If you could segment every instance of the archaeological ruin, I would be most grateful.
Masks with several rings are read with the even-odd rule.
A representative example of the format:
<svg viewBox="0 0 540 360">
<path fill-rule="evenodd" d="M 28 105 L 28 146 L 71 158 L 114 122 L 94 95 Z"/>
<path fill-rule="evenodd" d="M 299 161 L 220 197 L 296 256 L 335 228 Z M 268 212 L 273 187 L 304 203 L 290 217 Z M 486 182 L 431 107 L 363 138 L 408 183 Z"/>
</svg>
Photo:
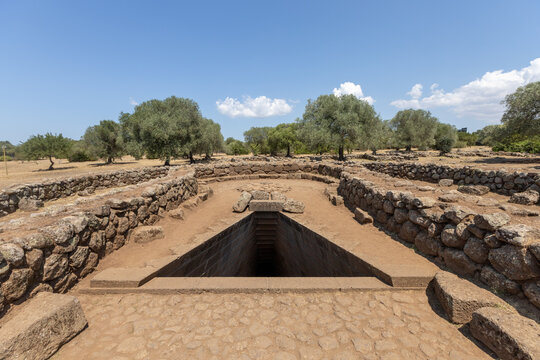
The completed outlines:
<svg viewBox="0 0 540 360">
<path fill-rule="evenodd" d="M 21 185 L 0 191 L 0 359 L 92 359 L 223 358 L 336 359 L 540 359 L 540 223 L 539 210 L 540 174 L 400 161 L 397 157 L 374 161 L 359 158 L 340 163 L 328 157 L 301 157 L 290 159 L 256 156 L 216 160 L 194 165 L 141 168 Z"/>
</svg>

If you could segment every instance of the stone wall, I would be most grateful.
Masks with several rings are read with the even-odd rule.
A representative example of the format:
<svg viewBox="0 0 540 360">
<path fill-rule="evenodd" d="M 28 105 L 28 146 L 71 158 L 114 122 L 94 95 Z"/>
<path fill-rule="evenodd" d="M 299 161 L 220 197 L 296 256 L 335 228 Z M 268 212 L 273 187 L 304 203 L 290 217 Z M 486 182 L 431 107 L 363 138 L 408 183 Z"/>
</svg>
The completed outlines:
<svg viewBox="0 0 540 360">
<path fill-rule="evenodd" d="M 4 190 L 0 192 L 0 217 L 16 211 L 19 207 L 19 202 L 23 199 L 34 199 L 43 201 L 47 201 L 61 198 L 76 194 L 80 191 L 84 191 L 91 192 L 97 189 L 135 184 L 166 176 L 168 174 L 170 167 L 148 167 L 144 168 L 131 170 L 123 170 L 100 174 L 87 175 L 67 178 L 60 180 L 52 180 L 48 182 L 22 185 Z"/>
<path fill-rule="evenodd" d="M 437 182 L 441 179 L 453 179 L 455 183 L 459 185 L 468 184 L 479 184 L 488 186 L 494 192 L 506 195 L 510 195 L 517 192 L 522 192 L 529 189 L 540 191 L 540 174 L 536 173 L 512 172 L 508 172 L 504 170 L 494 171 L 486 171 L 469 167 L 455 168 L 448 166 L 433 164 L 401 163 L 367 163 L 362 165 L 371 170 L 387 174 L 391 176 L 431 182 Z"/>
<path fill-rule="evenodd" d="M 0 242 L 0 315 L 11 303 L 20 302 L 37 292 L 42 290 L 58 292 L 64 292 L 74 285 L 78 280 L 93 271 L 101 258 L 123 246 L 126 242 L 132 229 L 142 224 L 146 225 L 155 223 L 164 212 L 175 208 L 181 203 L 198 192 L 198 182 L 191 174 L 148 187 L 137 197 L 109 200 L 104 204 L 90 211 L 66 217 L 57 223 L 43 228 L 38 232 L 24 237 Z M 161 170 L 150 174 L 159 175 Z"/>
<path fill-rule="evenodd" d="M 301 173 L 312 173 L 324 176 L 339 178 L 342 170 L 342 166 L 334 166 L 329 164 L 317 163 L 306 161 L 265 162 L 248 162 L 241 161 L 237 162 L 228 162 L 209 165 L 199 165 L 195 167 L 195 177 L 200 178 L 212 178 L 255 175 L 274 175 L 295 174 L 299 178 L 306 178 L 301 176 Z"/>
<path fill-rule="evenodd" d="M 477 214 L 467 208 L 453 205 L 443 205 L 444 209 L 438 206 L 434 199 L 425 197 L 415 197 L 409 192 L 387 191 L 348 173 L 343 173 L 338 190 L 348 206 L 360 208 L 370 213 L 379 224 L 391 233 L 398 234 L 401 239 L 414 245 L 418 251 L 432 258 L 435 262 L 443 264 L 459 275 L 477 279 L 488 285 L 493 290 L 515 295 L 523 294 L 536 306 L 540 308 L 540 243 L 538 230 L 524 225 L 508 225 L 509 217 L 505 213 L 485 214 Z"/>
</svg>

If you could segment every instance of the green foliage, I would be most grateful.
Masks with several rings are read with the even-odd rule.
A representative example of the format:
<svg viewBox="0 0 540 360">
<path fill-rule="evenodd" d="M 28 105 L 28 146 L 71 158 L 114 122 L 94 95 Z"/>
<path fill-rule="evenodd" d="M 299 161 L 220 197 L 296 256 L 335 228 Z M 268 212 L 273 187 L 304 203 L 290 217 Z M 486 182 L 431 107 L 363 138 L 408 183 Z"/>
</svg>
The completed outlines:
<svg viewBox="0 0 540 360">
<path fill-rule="evenodd" d="M 365 148 L 369 149 L 375 154 L 377 150 L 388 148 L 392 145 L 392 140 L 394 135 L 392 130 L 390 127 L 389 121 L 374 121 L 366 132 L 366 135 L 364 141 Z"/>
<path fill-rule="evenodd" d="M 459 131 L 457 134 L 458 138 L 458 142 L 460 142 L 460 145 L 466 144 L 463 146 L 458 146 L 456 143 L 456 147 L 475 146 L 478 140 L 478 136 L 477 133 L 471 133 Z"/>
<path fill-rule="evenodd" d="M 503 137 L 512 136 L 517 136 L 524 140 L 533 137 L 540 136 L 540 80 L 526 85 L 517 89 L 513 94 L 507 95 L 503 103 L 507 106 L 501 120 L 504 126 Z M 498 140 L 503 140 L 500 136 Z"/>
<path fill-rule="evenodd" d="M 433 117 L 429 111 L 408 109 L 406 110 L 399 111 L 390 122 L 390 125 L 395 132 L 396 137 L 394 146 L 405 147 L 409 150 L 414 147 L 424 150 L 435 144 L 435 137 L 438 122 L 437 118 Z"/>
<path fill-rule="evenodd" d="M 46 133 L 45 135 L 39 135 L 31 136 L 27 141 L 20 145 L 23 155 L 26 160 L 36 160 L 44 158 L 48 158 L 50 162 L 49 170 L 53 170 L 54 162 L 51 158 L 61 158 L 67 156 L 71 145 L 71 140 L 62 136 L 62 134 L 54 135 L 50 133 Z"/>
<path fill-rule="evenodd" d="M 473 133 L 477 138 L 476 145 L 490 146 L 494 146 L 498 141 L 496 140 L 502 137 L 503 127 L 502 125 L 489 125 L 484 127 L 484 128 Z"/>
<path fill-rule="evenodd" d="M 83 141 L 77 141 L 73 140 L 67 157 L 70 162 L 77 162 L 94 161 L 98 159 L 97 157 L 89 152 L 87 144 Z"/>
<path fill-rule="evenodd" d="M 249 150 L 247 149 L 245 145 L 242 141 L 231 138 L 228 138 L 226 143 L 225 150 L 227 155 L 242 155 L 249 154 Z"/>
<path fill-rule="evenodd" d="M 8 141 L 0 141 L 0 156 L 4 157 L 3 156 L 4 152 L 1 148 L 5 147 L 6 160 L 12 160 L 14 157 L 15 159 L 17 147 L 12 144 Z"/>
<path fill-rule="evenodd" d="M 248 147 L 254 155 L 261 154 L 266 154 L 270 153 L 270 149 L 268 143 L 268 138 L 271 127 L 253 127 L 248 130 L 244 132 L 244 140 Z"/>
<path fill-rule="evenodd" d="M 197 127 L 197 135 L 192 137 L 190 144 L 188 146 L 190 153 L 190 157 L 192 160 L 192 154 L 205 154 L 206 158 L 210 158 L 213 153 L 224 150 L 224 143 L 223 136 L 221 133 L 220 125 L 209 119 L 201 118 Z"/>
<path fill-rule="evenodd" d="M 535 137 L 530 139 L 520 141 L 512 142 L 506 144 L 500 143 L 493 146 L 493 151 L 497 151 L 520 152 L 524 152 L 534 154 L 540 154 L 540 137 Z"/>
<path fill-rule="evenodd" d="M 321 149 L 331 147 L 338 150 L 340 160 L 344 160 L 343 152 L 347 146 L 351 147 L 357 144 L 362 140 L 367 139 L 370 129 L 375 122 L 380 120 L 376 114 L 374 108 L 366 102 L 357 98 L 353 95 L 346 95 L 338 97 L 334 95 L 321 95 L 314 101 L 309 100 L 302 118 L 300 122 L 301 132 L 307 144 L 311 143 L 314 149 L 318 151 Z M 315 132 L 314 136 L 309 134 L 309 132 Z"/>
<path fill-rule="evenodd" d="M 320 154 L 327 152 L 332 148 L 331 137 L 329 132 L 325 129 L 319 126 L 313 121 L 307 121 L 296 119 L 299 125 L 298 132 L 298 136 L 302 143 L 304 148 L 313 153 Z M 298 148 L 297 151 L 298 154 Z"/>
<path fill-rule="evenodd" d="M 88 149 L 88 154 L 104 159 L 109 164 L 113 162 L 115 158 L 120 157 L 125 154 L 125 149 L 122 137 L 121 125 L 118 123 L 111 120 L 103 120 L 97 125 L 89 127 L 86 131 L 83 137 L 83 141 L 86 145 Z"/>
<path fill-rule="evenodd" d="M 458 139 L 457 131 L 455 127 L 448 124 L 438 123 L 435 135 L 435 149 L 439 150 L 441 155 L 448 153 L 451 151 Z"/>
<path fill-rule="evenodd" d="M 148 158 L 158 158 L 164 160 L 167 166 L 172 158 L 177 158 L 190 151 L 195 141 L 201 134 L 201 127 L 202 117 L 197 104 L 192 100 L 173 96 L 163 100 L 153 100 L 147 101 L 135 107 L 133 114 L 121 114 L 120 121 L 124 129 L 125 140 L 130 144 L 127 148 L 130 153 L 136 157 L 142 152 L 146 153 Z"/>
<path fill-rule="evenodd" d="M 298 128 L 298 124 L 294 123 L 286 123 L 284 124 L 280 124 L 273 128 L 268 132 L 268 144 L 271 154 L 275 155 L 279 151 L 285 149 L 287 158 L 291 156 L 291 149 L 295 149 L 299 144 L 298 134 L 297 132 Z"/>
</svg>

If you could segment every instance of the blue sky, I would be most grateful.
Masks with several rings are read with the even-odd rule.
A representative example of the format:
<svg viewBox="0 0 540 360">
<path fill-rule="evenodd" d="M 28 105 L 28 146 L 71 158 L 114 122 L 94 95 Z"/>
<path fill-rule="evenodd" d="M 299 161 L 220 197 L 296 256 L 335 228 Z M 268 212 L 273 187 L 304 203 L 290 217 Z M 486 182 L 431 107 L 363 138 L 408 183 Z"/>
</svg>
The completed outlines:
<svg viewBox="0 0 540 360">
<path fill-rule="evenodd" d="M 242 132 L 253 126 L 271 126 L 301 117 L 307 100 L 327 93 L 352 93 L 371 102 L 384 119 L 391 119 L 400 108 L 415 107 L 427 108 L 442 121 L 474 130 L 499 120 L 502 108 L 499 104 L 504 95 L 529 82 L 540 80 L 540 2 L 531 0 L 509 1 L 274 1 L 16 1 L 0 0 L 0 138 L 17 143 L 35 134 L 49 131 L 78 139 L 87 127 L 105 119 L 117 119 L 120 112 L 133 112 L 133 104 L 156 98 L 163 99 L 172 95 L 191 98 L 199 103 L 203 115 L 220 123 L 224 136 L 242 137 Z"/>
</svg>

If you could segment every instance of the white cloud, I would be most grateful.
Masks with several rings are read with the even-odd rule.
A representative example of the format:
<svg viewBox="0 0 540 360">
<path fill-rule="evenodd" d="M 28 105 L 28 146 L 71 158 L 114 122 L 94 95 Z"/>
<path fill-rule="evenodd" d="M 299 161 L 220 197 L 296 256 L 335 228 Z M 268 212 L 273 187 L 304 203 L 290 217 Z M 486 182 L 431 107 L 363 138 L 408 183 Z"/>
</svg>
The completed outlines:
<svg viewBox="0 0 540 360">
<path fill-rule="evenodd" d="M 272 99 L 265 96 L 261 96 L 254 98 L 248 96 L 243 98 L 243 102 L 235 98 L 227 97 L 224 101 L 218 100 L 216 104 L 219 112 L 225 115 L 233 118 L 238 117 L 251 117 L 260 118 L 285 115 L 292 111 L 292 107 L 283 99 Z"/>
<path fill-rule="evenodd" d="M 408 94 L 412 97 L 410 98 L 416 99 L 420 98 L 422 95 L 423 85 L 422 85 L 418 83 L 416 84 L 415 84 L 407 94 Z"/>
<path fill-rule="evenodd" d="M 135 106 L 139 105 L 140 104 L 136 101 L 131 97 L 130 96 L 129 101 L 130 105 Z"/>
<path fill-rule="evenodd" d="M 505 96 L 513 92 L 519 87 L 535 81 L 540 81 L 540 57 L 530 61 L 530 65 L 521 69 L 508 71 L 498 70 L 491 72 L 487 72 L 480 78 L 470 82 L 449 92 L 443 90 L 438 88 L 439 85 L 435 83 L 430 87 L 431 91 L 431 95 L 423 98 L 415 97 L 413 93 L 414 87 L 409 93 L 412 99 L 401 99 L 391 102 L 391 105 L 401 109 L 406 108 L 423 108 L 428 109 L 438 107 L 446 107 L 452 109 L 459 117 L 467 116 L 489 122 L 495 122 L 499 121 L 504 111 L 504 107 L 501 103 Z"/>
<path fill-rule="evenodd" d="M 370 96 L 364 97 L 363 92 L 360 85 L 352 82 L 345 82 L 341 84 L 339 88 L 334 88 L 332 93 L 336 96 L 349 95 L 353 95 L 360 99 L 366 101 L 371 105 L 376 101 Z"/>
</svg>

